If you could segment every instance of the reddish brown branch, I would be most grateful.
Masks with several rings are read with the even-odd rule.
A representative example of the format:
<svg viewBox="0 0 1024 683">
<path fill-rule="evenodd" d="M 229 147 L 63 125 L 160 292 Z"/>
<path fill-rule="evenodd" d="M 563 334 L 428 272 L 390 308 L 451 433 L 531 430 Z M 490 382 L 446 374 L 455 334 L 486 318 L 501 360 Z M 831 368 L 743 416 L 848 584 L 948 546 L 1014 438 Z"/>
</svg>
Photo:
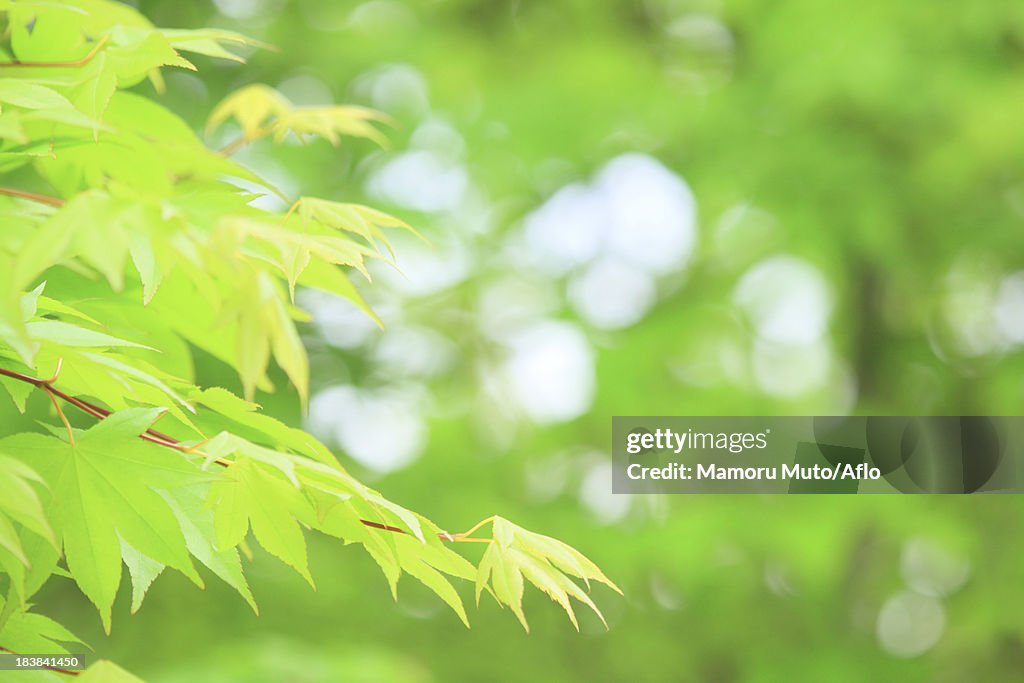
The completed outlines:
<svg viewBox="0 0 1024 683">
<path fill-rule="evenodd" d="M 65 202 L 59 198 L 15 188 L 0 187 L 0 195 L 4 195 L 28 200 L 56 207 L 62 207 Z"/>
<path fill-rule="evenodd" d="M 4 368 L 0 368 L 0 374 L 32 385 L 45 391 L 52 397 L 58 398 L 78 408 L 93 417 L 101 420 L 109 416 L 111 411 L 76 397 L 69 395 L 53 386 L 56 378 L 46 379 L 37 378 Z M 156 444 L 184 452 L 189 451 L 188 447 L 181 444 L 174 438 L 153 429 L 148 429 L 138 436 L 143 439 Z M 213 461 L 223 466 L 228 466 L 229 462 L 218 459 Z"/>
<path fill-rule="evenodd" d="M 73 676 L 81 675 L 79 671 L 69 670 L 61 668 L 44 665 L 41 665 L 44 669 L 58 673 Z M 22 656 L 6 647 L 0 646 L 0 650 L 15 656 Z"/>
<path fill-rule="evenodd" d="M 375 522 L 369 520 L 361 519 L 360 522 L 366 526 L 383 530 L 400 533 L 407 533 L 403 529 L 381 523 Z"/>
<path fill-rule="evenodd" d="M 102 420 L 112 414 L 109 410 L 68 394 L 54 387 L 57 376 L 46 379 L 38 378 L 5 368 L 0 367 L 0 375 L 30 384 L 47 392 L 51 400 L 60 399 L 76 407 L 97 419 Z M 154 444 L 201 457 L 207 457 L 200 450 L 186 446 L 172 437 L 152 429 L 148 429 L 139 435 L 139 437 Z M 401 528 L 365 519 L 358 520 L 365 526 L 396 533 L 409 533 Z M 474 540 L 484 539 L 462 539 L 468 534 L 457 534 L 439 533 L 438 537 L 447 541 Z M 219 458 L 212 461 L 226 468 L 231 465 L 231 461 Z"/>
</svg>

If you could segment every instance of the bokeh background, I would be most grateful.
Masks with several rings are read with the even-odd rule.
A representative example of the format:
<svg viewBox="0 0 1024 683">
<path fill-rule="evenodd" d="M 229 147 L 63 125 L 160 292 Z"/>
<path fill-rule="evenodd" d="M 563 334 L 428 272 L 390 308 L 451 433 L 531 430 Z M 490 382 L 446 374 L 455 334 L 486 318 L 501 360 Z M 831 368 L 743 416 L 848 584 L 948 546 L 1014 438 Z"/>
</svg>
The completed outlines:
<svg viewBox="0 0 1024 683">
<path fill-rule="evenodd" d="M 1024 390 L 1024 3 L 1014 2 L 664 0 L 140 0 L 137 5 L 160 26 L 237 29 L 279 48 L 253 53 L 247 66 L 200 59 L 201 74 L 169 73 L 164 101 L 199 130 L 218 99 L 247 82 L 268 82 L 302 105 L 343 101 L 372 106 L 394 117 L 388 150 L 366 142 L 254 145 L 237 156 L 290 193 L 370 203 L 416 224 L 432 244 L 397 238 L 398 270 L 381 263 L 365 293 L 387 324 L 383 332 L 344 301 L 303 293 L 315 393 L 305 417 L 290 392 L 259 398 L 269 411 L 305 426 L 337 450 L 344 462 L 393 498 L 456 532 L 493 513 L 573 543 L 623 586 L 625 598 L 595 588 L 611 630 L 585 614 L 577 635 L 558 608 L 535 590 L 526 596 L 531 635 L 486 597 L 467 631 L 436 597 L 405 580 L 396 604 L 370 558 L 325 538 L 309 539 L 316 593 L 274 559 L 258 553 L 249 573 L 261 616 L 218 582 L 199 592 L 180 576 L 162 576 L 135 617 L 120 598 L 112 636 L 104 637 L 94 612 L 69 585 L 48 586 L 40 601 L 104 654 L 157 683 L 360 681 L 1014 681 L 1024 675 L 1024 506 L 1018 496 L 771 497 L 610 495 L 610 416 L 617 414 L 1020 414 Z M 237 386 L 227 369 L 200 357 L 201 383 Z"/>
</svg>

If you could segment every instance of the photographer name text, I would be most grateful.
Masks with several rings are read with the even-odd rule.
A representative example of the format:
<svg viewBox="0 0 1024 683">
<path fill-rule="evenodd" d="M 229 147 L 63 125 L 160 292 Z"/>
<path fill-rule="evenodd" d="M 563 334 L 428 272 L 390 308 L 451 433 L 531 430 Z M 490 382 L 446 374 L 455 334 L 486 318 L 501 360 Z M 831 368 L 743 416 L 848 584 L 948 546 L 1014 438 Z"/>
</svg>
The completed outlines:
<svg viewBox="0 0 1024 683">
<path fill-rule="evenodd" d="M 748 481 L 771 480 L 817 480 L 821 481 L 852 480 L 864 481 L 881 479 L 881 470 L 863 463 L 859 464 L 841 463 L 831 467 L 816 465 L 783 464 L 774 466 L 741 467 L 712 464 L 695 464 L 671 463 L 667 465 L 655 467 L 644 466 L 639 463 L 633 463 L 627 467 L 627 476 L 633 480 L 741 480 Z"/>
</svg>

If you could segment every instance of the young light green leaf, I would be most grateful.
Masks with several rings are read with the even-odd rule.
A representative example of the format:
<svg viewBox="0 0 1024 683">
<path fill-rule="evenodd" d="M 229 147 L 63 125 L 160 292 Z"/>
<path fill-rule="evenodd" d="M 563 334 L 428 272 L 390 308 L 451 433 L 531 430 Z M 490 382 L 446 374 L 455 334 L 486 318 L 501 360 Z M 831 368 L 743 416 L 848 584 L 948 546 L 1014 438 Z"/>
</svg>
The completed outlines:
<svg viewBox="0 0 1024 683">
<path fill-rule="evenodd" d="M 51 342 L 70 347 L 93 348 L 128 347 L 155 350 L 144 345 L 122 339 L 100 332 L 66 322 L 51 320 L 44 320 L 26 323 L 26 327 L 31 337 L 38 340 Z"/>
<path fill-rule="evenodd" d="M 369 247 L 379 250 L 378 241 L 383 243 L 390 251 L 390 244 L 382 228 L 401 228 L 420 236 L 411 226 L 386 214 L 360 205 L 337 202 L 311 197 L 302 197 L 297 203 L 297 213 L 307 224 L 314 223 L 325 227 L 358 235 L 363 238 Z"/>
<path fill-rule="evenodd" d="M 200 391 L 195 391 L 188 399 L 215 412 L 219 416 L 218 428 L 226 428 L 242 436 L 247 436 L 253 441 L 263 441 L 279 445 L 328 465 L 337 466 L 337 460 L 325 446 L 304 431 L 288 426 L 276 419 L 260 411 L 258 405 L 245 400 L 220 387 L 214 387 Z"/>
<path fill-rule="evenodd" d="M 22 61 L 62 61 L 83 58 L 91 49 L 86 39 L 83 25 L 86 19 L 81 8 L 72 5 L 46 2 L 15 2 L 9 11 L 11 36 L 11 46 L 16 57 Z"/>
<path fill-rule="evenodd" d="M 221 550 L 217 547 L 213 513 L 204 504 L 201 491 L 196 487 L 184 487 L 171 492 L 167 491 L 160 492 L 177 518 L 184 534 L 189 552 L 230 586 L 236 589 L 257 615 L 259 611 L 243 573 L 239 556 L 235 546 Z"/>
<path fill-rule="evenodd" d="M 20 461 L 6 455 L 0 455 L 0 482 L 3 482 L 3 494 L 0 498 L 0 518 L 5 514 L 46 540 L 56 548 L 57 539 L 44 512 L 37 493 L 32 484 L 43 486 L 43 480 L 35 471 Z"/>
<path fill-rule="evenodd" d="M 34 390 L 34 386 L 6 377 L 0 377 L 0 383 L 10 396 L 16 407 L 20 413 L 24 414 L 27 400 Z"/>
<path fill-rule="evenodd" d="M 22 564 L 28 567 L 30 563 L 21 546 L 17 531 L 6 515 L 0 514 L 0 550 L 3 550 L 12 555 Z"/>
<path fill-rule="evenodd" d="M 7 104 L 32 110 L 47 109 L 74 109 L 73 105 L 67 98 L 51 88 L 14 78 L 0 78 L 0 105 Z"/>
<path fill-rule="evenodd" d="M 297 284 L 330 293 L 350 301 L 373 320 L 380 328 L 384 327 L 383 322 L 370 307 L 345 273 L 339 268 L 323 261 L 313 259 L 298 277 Z"/>
<path fill-rule="evenodd" d="M 114 69 L 107 66 L 107 56 L 101 53 L 87 65 L 89 76 L 71 92 L 71 98 L 75 107 L 85 115 L 99 124 L 102 120 L 113 95 L 117 88 L 117 75 Z M 94 139 L 98 139 L 100 127 L 98 124 L 93 131 Z"/>
<path fill-rule="evenodd" d="M 325 139 L 335 146 L 339 145 L 341 136 L 359 137 L 368 139 L 383 147 L 387 146 L 387 138 L 374 127 L 371 122 L 387 120 L 384 115 L 361 107 L 340 105 L 319 107 L 298 107 L 287 110 L 281 116 L 278 124 L 275 129 L 275 141 L 281 142 L 289 132 L 294 133 L 300 140 L 307 135 L 315 135 Z"/>
<path fill-rule="evenodd" d="M 195 408 L 165 382 L 159 378 L 142 369 L 101 353 L 83 352 L 81 356 L 94 362 L 108 367 L 126 376 L 137 380 L 156 389 L 162 394 L 190 412 L 195 413 Z"/>
<path fill-rule="evenodd" d="M 224 45 L 237 46 L 249 46 L 270 49 L 269 45 L 235 32 L 219 29 L 206 28 L 195 30 L 169 29 L 159 30 L 177 50 L 191 52 L 208 56 L 222 58 L 241 63 L 246 60 L 228 49 Z"/>
<path fill-rule="evenodd" d="M 133 675 L 109 661 L 105 660 L 99 660 L 87 668 L 78 678 L 78 683 L 144 683 L 143 680 Z"/>
<path fill-rule="evenodd" d="M 262 84 L 253 84 L 244 87 L 230 94 L 215 107 L 209 118 L 207 125 L 207 132 L 212 133 L 227 120 L 234 119 L 240 126 L 245 140 L 253 140 L 264 134 L 264 127 L 288 112 L 292 106 L 286 98 L 274 89 Z"/>
<path fill-rule="evenodd" d="M 145 596 L 153 582 L 166 566 L 144 555 L 125 542 L 121 539 L 121 555 L 125 564 L 128 568 L 132 583 L 132 594 L 131 613 L 135 614 L 140 608 Z"/>
<path fill-rule="evenodd" d="M 297 390 L 303 407 L 307 404 L 309 389 L 309 366 L 307 354 L 282 295 L 270 297 L 269 324 L 265 326 L 269 328 L 272 351 L 277 364 L 282 368 Z M 267 282 L 267 287 L 272 288 L 272 284 Z M 270 279 L 265 273 L 264 278 Z"/>
<path fill-rule="evenodd" d="M 469 628 L 469 622 L 461 599 L 453 586 L 424 555 L 422 549 L 424 545 L 405 535 L 397 535 L 394 540 L 397 548 L 402 570 L 417 579 L 439 596 L 459 617 L 465 626 Z"/>
<path fill-rule="evenodd" d="M 223 479 L 211 485 L 209 499 L 214 515 L 218 548 L 222 550 L 233 548 L 241 541 L 250 525 L 256 538 L 265 549 L 296 570 L 312 586 L 316 586 L 308 568 L 305 540 L 296 517 L 310 519 L 314 514 L 301 490 L 288 481 L 283 474 L 248 458 L 239 458 L 227 471 Z"/>
<path fill-rule="evenodd" d="M 25 609 L 15 608 L 0 630 L 0 643 L 10 651 L 25 653 L 52 653 L 63 654 L 69 652 L 65 644 L 71 643 L 82 644 L 81 640 L 62 625 L 46 616 Z M 0 602 L 6 608 L 6 602 L 0 597 Z"/>
<path fill-rule="evenodd" d="M 120 87 L 126 87 L 136 84 L 152 71 L 162 66 L 175 66 L 195 71 L 196 67 L 175 50 L 166 36 L 151 28 L 117 26 L 111 33 L 112 38 L 111 45 L 106 51 L 110 66 L 116 74 Z"/>
<path fill-rule="evenodd" d="M 27 144 L 30 140 L 23 125 L 21 112 L 14 110 L 0 112 L 0 140 L 9 140 L 17 144 Z"/>
<path fill-rule="evenodd" d="M 499 604 L 509 606 L 523 627 L 528 632 L 529 628 L 525 615 L 522 609 L 522 602 L 524 587 L 522 574 L 503 552 L 498 542 L 492 542 L 486 550 L 478 568 L 477 587 L 477 601 L 482 590 L 482 586 L 489 581 L 492 589 L 492 593 Z"/>
<path fill-rule="evenodd" d="M 120 582 L 121 538 L 147 556 L 180 571 L 197 583 L 201 582 L 190 561 L 184 538 L 176 519 L 166 503 L 154 490 L 203 480 L 209 477 L 185 458 L 137 438 L 155 419 L 160 411 L 136 409 L 115 413 L 87 431 L 76 433 L 74 444 L 40 434 L 19 434 L 0 441 L 0 451 L 25 462 L 42 475 L 53 493 L 48 509 L 61 533 L 68 567 L 82 590 L 98 608 L 106 631 L 110 630 L 110 609 Z"/>
<path fill-rule="evenodd" d="M 607 627 L 603 615 L 587 594 L 568 578 L 567 574 L 587 580 L 596 580 L 619 592 L 618 587 L 605 576 L 597 566 L 573 548 L 552 538 L 528 531 L 500 517 L 492 519 L 493 538 L 479 566 L 476 583 L 477 602 L 484 588 L 489 585 L 495 598 L 500 604 L 510 606 L 526 630 L 529 626 L 521 609 L 523 578 L 545 593 L 564 609 L 578 631 L 579 626 L 570 598 L 578 600 L 593 610 Z"/>
</svg>

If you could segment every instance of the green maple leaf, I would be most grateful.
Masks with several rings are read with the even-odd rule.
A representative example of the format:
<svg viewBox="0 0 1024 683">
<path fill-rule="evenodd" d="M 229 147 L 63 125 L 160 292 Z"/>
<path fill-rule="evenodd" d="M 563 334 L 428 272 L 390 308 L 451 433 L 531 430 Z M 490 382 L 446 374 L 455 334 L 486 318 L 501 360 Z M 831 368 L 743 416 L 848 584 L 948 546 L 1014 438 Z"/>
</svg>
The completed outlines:
<svg viewBox="0 0 1024 683">
<path fill-rule="evenodd" d="M 210 487 L 210 502 L 215 511 L 215 532 L 217 549 L 223 551 L 233 548 L 243 541 L 250 527 L 256 538 L 265 549 L 293 568 L 313 587 L 314 581 L 309 571 L 305 541 L 299 519 L 311 521 L 312 511 L 300 489 L 279 472 L 252 460 L 240 459 L 227 470 L 223 480 Z"/>
<path fill-rule="evenodd" d="M 68 652 L 65 643 L 82 644 L 80 639 L 58 623 L 43 615 L 27 609 L 22 609 L 8 603 L 0 596 L 0 613 L 7 613 L 7 608 L 14 607 L 5 622 L 0 625 L 0 637 L 5 647 L 12 651 L 26 653 L 42 652 L 61 654 Z"/>
<path fill-rule="evenodd" d="M 150 559 L 178 570 L 201 586 L 201 581 L 191 562 L 185 538 L 173 511 L 158 491 L 182 486 L 213 477 L 181 455 L 137 438 L 162 412 L 156 409 L 130 409 L 113 414 L 87 431 L 75 432 L 74 444 L 56 437 L 37 434 L 19 434 L 0 441 L 0 452 L 19 459 L 36 469 L 48 484 L 52 493 L 48 511 L 61 535 L 68 568 L 83 592 L 98 607 L 105 629 L 109 632 L 112 606 L 121 578 L 122 540 Z"/>
<path fill-rule="evenodd" d="M 572 576 L 582 579 L 589 589 L 591 579 L 603 583 L 621 594 L 621 590 L 591 561 L 575 549 L 556 539 L 526 530 L 500 517 L 493 517 L 493 539 L 480 562 L 476 579 L 476 597 L 477 603 L 484 588 L 488 588 L 499 604 L 510 607 L 526 631 L 530 630 L 522 606 L 524 578 L 547 595 L 564 609 L 578 631 L 579 626 L 570 598 L 577 600 L 591 609 L 607 625 L 598 607 L 580 587 L 568 577 Z"/>
<path fill-rule="evenodd" d="M 82 683 L 143 683 L 142 680 L 107 660 L 99 660 L 93 664 L 80 675 L 79 680 Z"/>
</svg>

